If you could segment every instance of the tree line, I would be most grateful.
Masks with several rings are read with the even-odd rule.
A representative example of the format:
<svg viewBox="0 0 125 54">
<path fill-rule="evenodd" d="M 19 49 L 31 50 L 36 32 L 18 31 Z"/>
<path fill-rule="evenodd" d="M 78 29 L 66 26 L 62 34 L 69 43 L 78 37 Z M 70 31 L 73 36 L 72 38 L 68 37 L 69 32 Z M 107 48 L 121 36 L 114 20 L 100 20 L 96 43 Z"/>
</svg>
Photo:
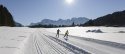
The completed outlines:
<svg viewBox="0 0 125 54">
<path fill-rule="evenodd" d="M 124 11 L 120 11 L 112 13 L 113 14 L 108 14 L 106 15 L 93 20 L 92 19 L 87 22 L 84 24 L 82 25 L 85 26 L 113 26 L 117 27 L 121 26 L 125 26 L 125 9 Z"/>
<path fill-rule="evenodd" d="M 11 27 L 15 26 L 15 21 L 14 23 L 13 17 L 6 7 L 5 7 L 2 5 L 0 5 L 0 26 L 11 26 Z"/>
</svg>

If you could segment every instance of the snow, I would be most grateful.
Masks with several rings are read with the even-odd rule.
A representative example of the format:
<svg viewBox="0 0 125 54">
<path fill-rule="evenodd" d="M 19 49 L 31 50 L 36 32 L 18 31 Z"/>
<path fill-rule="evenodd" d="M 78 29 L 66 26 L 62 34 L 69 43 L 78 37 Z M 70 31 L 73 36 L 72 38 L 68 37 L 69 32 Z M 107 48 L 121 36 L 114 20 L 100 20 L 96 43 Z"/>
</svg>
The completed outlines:
<svg viewBox="0 0 125 54">
<path fill-rule="evenodd" d="M 125 27 L 67 27 L 65 28 L 53 28 L 45 29 L 48 31 L 52 33 L 56 33 L 56 30 L 59 29 L 61 30 L 61 34 L 65 34 L 66 30 L 69 30 L 69 35 L 71 35 L 81 37 L 91 38 L 95 39 L 104 40 L 108 41 L 121 43 L 125 44 L 125 33 L 121 33 L 118 31 L 125 31 Z M 95 33 L 87 32 L 85 31 L 92 30 L 96 30 L 99 29 L 103 32 L 105 33 Z"/>
<path fill-rule="evenodd" d="M 69 38 L 67 42 L 64 38 L 63 40 L 63 36 L 61 34 L 60 38 L 57 38 L 65 42 L 69 43 L 82 49 L 90 53 L 97 54 L 124 54 L 125 53 L 124 50 L 112 47 L 105 45 L 94 43 L 89 41 L 85 41 L 78 39 L 70 37 Z M 108 49 L 108 50 L 107 51 L 107 49 Z"/>
<path fill-rule="evenodd" d="M 96 54 L 124 54 L 125 52 L 125 32 L 124 34 L 125 28 L 123 27 L 71 27 L 53 28 L 37 28 L 19 27 L 0 27 L 0 54 L 74 54 L 79 53 L 77 54 L 82 54 L 86 53 L 87 54 L 91 53 Z M 69 30 L 69 35 L 70 35 L 68 40 L 65 40 L 63 37 L 66 30 Z M 55 37 L 57 28 L 61 30 L 60 35 L 60 37 L 58 38 Z M 94 32 L 85 32 L 89 30 L 94 30 Z M 101 32 L 97 32 L 98 28 Z M 119 48 L 122 47 L 124 48 Z"/>
<path fill-rule="evenodd" d="M 14 27 L 13 28 L 10 28 L 10 27 L 0 27 L 0 54 L 17 54 L 18 53 L 18 54 L 24 54 L 22 52 L 24 50 L 24 47 L 25 47 L 24 45 L 26 44 L 26 42 L 31 33 L 32 33 L 33 29 L 27 29 L 27 28 L 19 28 L 19 27 L 16 27 L 16 28 Z M 15 52 L 15 51 L 17 51 Z M 16 52 L 18 52 L 16 53 Z"/>
</svg>

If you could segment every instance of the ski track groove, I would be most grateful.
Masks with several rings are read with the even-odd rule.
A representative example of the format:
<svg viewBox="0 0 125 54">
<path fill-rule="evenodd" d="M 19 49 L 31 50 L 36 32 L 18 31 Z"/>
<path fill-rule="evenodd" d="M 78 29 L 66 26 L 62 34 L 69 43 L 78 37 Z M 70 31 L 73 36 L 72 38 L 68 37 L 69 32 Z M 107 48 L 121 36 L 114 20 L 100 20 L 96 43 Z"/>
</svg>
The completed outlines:
<svg viewBox="0 0 125 54">
<path fill-rule="evenodd" d="M 51 36 L 48 36 L 44 34 L 47 37 L 54 41 L 60 45 L 70 50 L 70 51 L 72 51 L 73 53 L 75 53 L 75 54 L 91 54 L 91 53 L 87 52 L 82 49 L 78 48 L 77 47 L 70 44 L 66 44 L 66 43 L 64 43 L 63 41 L 60 40 L 59 41 L 57 41 L 58 39 L 57 40 L 54 37 Z M 54 39 L 55 39 L 55 40 Z M 56 40 L 56 41 L 55 40 Z M 66 46 L 67 45 L 67 46 Z"/>
<path fill-rule="evenodd" d="M 65 43 L 63 41 L 57 40 L 53 37 L 49 36 L 46 35 L 39 30 L 36 30 L 36 32 L 34 32 L 33 39 L 33 44 L 36 50 L 34 51 L 38 54 L 45 54 L 43 53 L 48 54 L 48 53 L 51 54 L 92 54 L 88 52 L 75 46 L 71 44 Z M 50 49 L 48 50 L 46 50 L 46 48 Z M 48 47 L 46 47 L 47 45 Z M 58 45 L 59 45 L 59 46 L 58 47 Z M 45 47 L 44 48 L 44 46 L 45 46 Z M 61 47 L 63 48 L 60 48 Z M 66 51 L 65 52 L 65 50 L 66 50 Z"/>
<path fill-rule="evenodd" d="M 38 54 L 42 54 L 42 51 L 41 51 L 38 43 L 36 39 L 36 35 L 34 38 L 35 47 L 37 51 Z"/>
<path fill-rule="evenodd" d="M 45 40 L 44 41 L 54 49 L 57 53 L 62 54 L 67 54 L 65 53 L 64 52 L 64 51 L 60 49 L 56 48 L 56 46 L 52 43 L 50 42 L 52 41 L 50 41 L 45 38 L 40 35 L 42 34 L 38 34 L 42 37 L 40 38 Z M 47 38 L 48 38 L 48 37 L 47 36 Z M 60 52 L 60 50 L 61 50 L 61 51 Z"/>
<path fill-rule="evenodd" d="M 36 50 L 34 51 L 38 54 L 44 54 L 45 52 L 45 54 L 49 52 L 51 54 L 66 54 L 68 53 L 64 50 L 59 48 L 59 46 L 57 47 L 56 43 L 57 45 L 57 43 L 53 41 L 44 35 L 43 35 L 38 31 L 36 31 L 33 36 L 33 44 Z M 46 44 L 49 48 L 50 46 L 50 50 L 52 49 L 52 51 L 48 51 L 49 50 L 44 49 L 47 47 L 41 47 L 44 46 Z M 55 43 L 55 44 L 54 45 L 54 43 Z M 64 48 L 64 47 L 63 46 L 63 48 Z M 67 50 L 67 49 L 66 48 L 66 50 Z"/>
</svg>

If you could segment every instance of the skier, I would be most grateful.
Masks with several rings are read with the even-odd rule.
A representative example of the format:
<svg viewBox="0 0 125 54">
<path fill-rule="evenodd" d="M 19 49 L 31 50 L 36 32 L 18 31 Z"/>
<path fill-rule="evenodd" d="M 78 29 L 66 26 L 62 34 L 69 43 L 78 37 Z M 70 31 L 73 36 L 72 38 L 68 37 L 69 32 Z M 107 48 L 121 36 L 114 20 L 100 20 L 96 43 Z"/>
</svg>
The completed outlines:
<svg viewBox="0 0 125 54">
<path fill-rule="evenodd" d="M 66 37 L 67 40 L 68 38 L 68 33 L 69 35 L 68 29 L 65 33 L 64 38 Z"/>
<path fill-rule="evenodd" d="M 58 28 L 57 32 L 56 37 L 59 38 L 59 32 L 61 32 Z"/>
</svg>

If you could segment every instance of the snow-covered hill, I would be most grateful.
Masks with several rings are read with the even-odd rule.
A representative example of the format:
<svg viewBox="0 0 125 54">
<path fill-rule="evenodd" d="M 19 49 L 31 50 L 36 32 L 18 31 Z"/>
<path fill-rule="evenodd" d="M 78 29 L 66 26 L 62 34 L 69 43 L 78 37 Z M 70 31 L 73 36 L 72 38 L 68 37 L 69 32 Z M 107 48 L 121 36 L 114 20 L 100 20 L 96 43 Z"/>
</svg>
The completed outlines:
<svg viewBox="0 0 125 54">
<path fill-rule="evenodd" d="M 44 25 L 50 25 L 48 24 L 56 25 L 72 25 L 73 21 L 76 25 L 79 24 L 83 24 L 89 20 L 88 18 L 83 17 L 80 17 L 76 18 L 68 19 L 64 20 L 62 19 L 56 20 L 58 21 L 48 19 L 44 19 L 40 22 L 36 23 L 31 23 L 30 26 L 35 25 L 41 24 Z"/>
</svg>

